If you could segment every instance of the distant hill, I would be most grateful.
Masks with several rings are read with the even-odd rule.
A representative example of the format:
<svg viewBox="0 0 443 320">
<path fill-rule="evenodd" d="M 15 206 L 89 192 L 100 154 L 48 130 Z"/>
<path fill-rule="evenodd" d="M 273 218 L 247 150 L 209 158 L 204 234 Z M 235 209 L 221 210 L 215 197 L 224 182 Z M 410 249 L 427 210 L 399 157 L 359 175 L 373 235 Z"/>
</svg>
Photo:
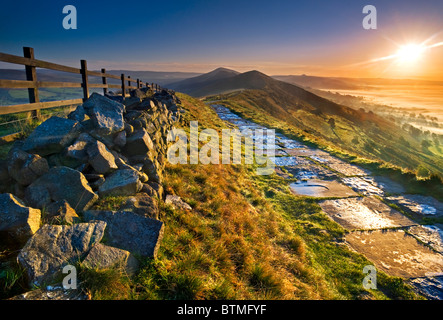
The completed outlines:
<svg viewBox="0 0 443 320">
<path fill-rule="evenodd" d="M 175 85 L 174 84 L 167 86 L 173 89 L 196 97 L 201 97 L 243 91 L 254 90 L 253 94 L 254 98 L 260 99 L 260 107 L 264 109 L 272 115 L 281 116 L 286 116 L 292 111 L 300 109 L 315 113 L 324 113 L 338 115 L 354 121 L 362 118 L 362 113 L 358 111 L 345 106 L 340 105 L 318 96 L 295 85 L 274 79 L 256 70 L 242 73 L 226 69 L 217 69 L 207 74 L 181 81 Z M 245 92 L 244 95 L 252 94 L 251 92 Z"/>
<path fill-rule="evenodd" d="M 166 85 L 169 88 L 181 92 L 194 96 L 202 96 L 207 95 L 208 91 L 211 94 L 219 92 L 218 88 L 218 84 L 223 82 L 224 80 L 232 78 L 239 74 L 239 72 L 225 68 L 218 68 L 208 73 L 180 81 L 170 83 Z M 214 92 L 213 87 L 215 90 Z"/>
</svg>

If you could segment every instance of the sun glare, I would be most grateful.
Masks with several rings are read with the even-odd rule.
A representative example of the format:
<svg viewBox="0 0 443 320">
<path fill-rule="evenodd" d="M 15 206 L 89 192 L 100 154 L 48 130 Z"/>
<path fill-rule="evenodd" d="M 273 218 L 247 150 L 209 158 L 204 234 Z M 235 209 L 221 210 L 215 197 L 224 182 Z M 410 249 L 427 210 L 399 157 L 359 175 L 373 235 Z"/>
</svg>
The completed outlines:
<svg viewBox="0 0 443 320">
<path fill-rule="evenodd" d="M 409 44 L 400 47 L 396 54 L 398 61 L 401 62 L 412 63 L 417 61 L 422 57 L 424 52 L 426 49 L 426 47 L 421 45 L 413 44 Z"/>
</svg>

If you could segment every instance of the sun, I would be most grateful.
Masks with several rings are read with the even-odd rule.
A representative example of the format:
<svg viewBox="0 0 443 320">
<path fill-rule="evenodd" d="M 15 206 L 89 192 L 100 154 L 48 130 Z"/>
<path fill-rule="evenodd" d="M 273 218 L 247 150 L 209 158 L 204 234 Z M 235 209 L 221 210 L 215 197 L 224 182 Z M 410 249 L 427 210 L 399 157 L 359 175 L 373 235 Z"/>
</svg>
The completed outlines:
<svg viewBox="0 0 443 320">
<path fill-rule="evenodd" d="M 400 47 L 395 56 L 396 56 L 397 60 L 402 63 L 412 63 L 416 62 L 422 58 L 423 54 L 426 49 L 426 47 L 422 45 L 416 44 L 408 44 Z"/>
</svg>

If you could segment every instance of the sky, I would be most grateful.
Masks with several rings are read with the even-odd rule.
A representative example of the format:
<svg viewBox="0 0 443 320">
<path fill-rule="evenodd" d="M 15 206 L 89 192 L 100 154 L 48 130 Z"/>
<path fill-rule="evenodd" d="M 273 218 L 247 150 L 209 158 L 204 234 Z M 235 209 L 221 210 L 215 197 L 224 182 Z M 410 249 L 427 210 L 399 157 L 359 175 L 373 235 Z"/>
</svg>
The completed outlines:
<svg viewBox="0 0 443 320">
<path fill-rule="evenodd" d="M 258 70 L 270 75 L 304 74 L 325 76 L 443 79 L 443 45 L 429 48 L 413 63 L 389 59 L 378 59 L 395 54 L 402 45 L 426 41 L 427 45 L 443 42 L 443 0 L 412 1 L 408 0 L 309 0 L 270 1 L 216 0 L 196 1 L 192 0 L 150 1 L 34 1 L 20 1 L 2 1 L 0 5 L 0 52 L 22 55 L 22 46 L 33 47 L 37 59 L 78 67 L 80 59 L 87 59 L 89 68 L 165 71 L 207 72 L 219 67 L 227 67 L 239 71 Z M 64 5 L 74 5 L 77 10 L 77 30 L 64 30 L 62 22 L 65 16 L 62 12 Z M 366 15 L 361 11 L 366 4 L 374 5 L 377 10 L 377 29 L 365 30 L 361 23 Z M 16 65 L 0 63 L 1 68 L 20 68 Z"/>
</svg>

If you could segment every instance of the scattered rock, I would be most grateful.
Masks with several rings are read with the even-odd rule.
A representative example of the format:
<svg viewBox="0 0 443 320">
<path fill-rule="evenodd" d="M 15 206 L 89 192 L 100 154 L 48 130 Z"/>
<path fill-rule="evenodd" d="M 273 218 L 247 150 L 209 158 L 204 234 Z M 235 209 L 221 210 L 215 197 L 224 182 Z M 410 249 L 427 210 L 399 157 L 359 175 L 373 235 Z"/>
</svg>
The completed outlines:
<svg viewBox="0 0 443 320">
<path fill-rule="evenodd" d="M 41 218 L 41 211 L 37 209 L 26 207 L 22 201 L 13 195 L 8 193 L 9 194 L 0 194 L 0 238 L 4 241 L 10 241 L 16 243 L 24 243 L 39 229 Z"/>
<path fill-rule="evenodd" d="M 107 225 L 106 230 L 106 234 L 107 244 L 145 257 L 156 257 L 160 242 L 163 236 L 164 224 L 160 221 L 144 217 L 132 212 L 126 211 L 93 211 L 91 210 L 84 213 L 84 220 L 89 221 L 98 220 L 105 221 Z"/>
<path fill-rule="evenodd" d="M 166 198 L 165 203 L 168 204 L 169 204 L 178 209 L 187 210 L 192 210 L 192 207 L 181 199 L 179 196 L 175 195 L 167 195 Z"/>
<path fill-rule="evenodd" d="M 65 265 L 74 264 L 80 260 L 96 244 L 100 242 L 104 234 L 106 223 L 102 221 L 96 221 L 96 222 L 76 224 L 72 226 L 60 225 L 44 225 L 32 236 L 20 252 L 18 256 L 18 262 L 26 271 L 30 286 L 40 286 L 44 284 L 52 284 L 62 273 L 62 269 Z"/>
</svg>

